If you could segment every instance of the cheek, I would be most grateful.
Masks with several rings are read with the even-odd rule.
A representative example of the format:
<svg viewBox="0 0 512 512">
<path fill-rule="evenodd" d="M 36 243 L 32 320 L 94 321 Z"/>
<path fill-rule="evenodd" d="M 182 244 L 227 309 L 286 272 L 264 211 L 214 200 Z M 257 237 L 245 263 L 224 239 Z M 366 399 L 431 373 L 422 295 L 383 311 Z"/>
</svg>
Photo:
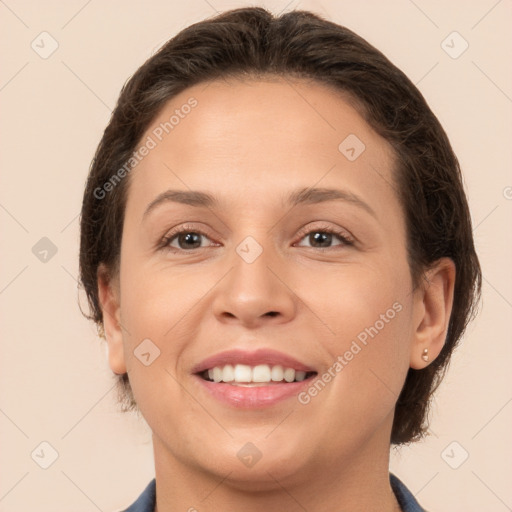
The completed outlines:
<svg viewBox="0 0 512 512">
<path fill-rule="evenodd" d="M 409 349 L 412 332 L 411 328 L 412 298 L 410 294 L 407 267 L 385 270 L 381 266 L 380 270 L 367 268 L 341 275 L 334 279 L 317 282 L 316 292 L 306 295 L 310 308 L 319 314 L 325 327 L 319 322 L 317 331 L 325 334 L 320 337 L 322 349 L 329 354 L 330 363 L 324 374 L 324 380 L 331 389 L 328 395 L 334 409 L 350 412 L 342 421 L 352 423 L 357 432 L 357 422 L 365 418 L 370 410 L 377 423 L 392 410 L 401 390 L 409 365 Z"/>
<path fill-rule="evenodd" d="M 340 268 L 334 274 L 331 269 L 323 273 L 317 272 L 309 276 L 302 277 L 294 290 L 309 308 L 306 313 L 312 320 L 311 325 L 317 333 L 321 328 L 325 334 L 322 344 L 328 348 L 333 355 L 349 349 L 351 340 L 357 340 L 361 346 L 369 346 L 371 340 L 381 340 L 377 347 L 390 343 L 397 343 L 402 324 L 407 315 L 406 308 L 411 298 L 407 270 L 399 266 L 385 265 L 380 262 L 372 266 L 371 264 L 346 266 Z"/>
<path fill-rule="evenodd" d="M 141 409 L 152 408 L 156 397 L 158 404 L 165 395 L 165 400 L 175 411 L 176 407 L 190 407 L 191 403 L 179 405 L 184 398 L 178 383 L 183 379 L 184 363 L 186 350 L 197 340 L 205 337 L 199 333 L 205 319 L 204 314 L 207 309 L 202 301 L 218 280 L 213 273 L 198 269 L 194 271 L 174 268 L 152 268 L 150 264 L 139 259 L 134 255 L 127 254 L 121 272 L 121 321 L 126 328 L 123 336 L 124 352 L 131 385 L 136 399 Z"/>
<path fill-rule="evenodd" d="M 131 243 L 127 236 L 126 247 L 122 260 L 121 275 L 121 312 L 124 316 L 124 320 L 129 331 L 131 326 L 133 331 L 140 335 L 162 339 L 185 314 L 199 298 L 202 292 L 200 288 L 200 280 L 194 277 L 193 272 L 182 267 L 173 268 L 164 264 L 152 262 L 151 257 L 137 251 L 135 243 Z"/>
</svg>

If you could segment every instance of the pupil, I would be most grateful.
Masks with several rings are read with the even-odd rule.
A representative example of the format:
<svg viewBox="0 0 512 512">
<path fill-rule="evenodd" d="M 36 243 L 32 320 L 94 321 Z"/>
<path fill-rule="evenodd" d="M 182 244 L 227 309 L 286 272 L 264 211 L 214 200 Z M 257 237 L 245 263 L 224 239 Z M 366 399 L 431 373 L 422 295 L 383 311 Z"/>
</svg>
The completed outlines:
<svg viewBox="0 0 512 512">
<path fill-rule="evenodd" d="M 200 245 L 200 239 L 198 242 L 198 239 L 200 235 L 197 233 L 187 233 L 185 234 L 180 236 L 180 243 L 184 241 L 185 241 L 185 243 L 189 242 L 193 242 L 193 240 L 191 239 L 195 238 L 196 239 L 196 243 Z"/>
<path fill-rule="evenodd" d="M 313 238 L 315 241 L 316 244 L 319 240 L 319 239 L 324 238 L 324 243 L 325 241 L 329 242 L 332 235 L 329 233 L 324 233 L 318 232 L 313 235 Z"/>
</svg>

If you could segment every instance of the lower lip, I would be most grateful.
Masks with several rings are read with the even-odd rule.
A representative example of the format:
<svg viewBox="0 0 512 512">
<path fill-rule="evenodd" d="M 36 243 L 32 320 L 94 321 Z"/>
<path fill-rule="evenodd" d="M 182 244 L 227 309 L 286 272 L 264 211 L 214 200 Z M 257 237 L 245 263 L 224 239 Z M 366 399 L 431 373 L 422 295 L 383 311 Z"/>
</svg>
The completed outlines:
<svg viewBox="0 0 512 512">
<path fill-rule="evenodd" d="M 239 386 L 226 383 L 217 383 L 206 380 L 196 375 L 195 377 L 199 380 L 201 385 L 215 398 L 222 402 L 234 407 L 241 408 L 253 409 L 269 407 L 286 399 L 296 396 L 304 388 L 310 385 L 313 377 L 297 382 L 278 384 L 271 384 L 267 386 L 257 386 L 251 387 Z"/>
</svg>

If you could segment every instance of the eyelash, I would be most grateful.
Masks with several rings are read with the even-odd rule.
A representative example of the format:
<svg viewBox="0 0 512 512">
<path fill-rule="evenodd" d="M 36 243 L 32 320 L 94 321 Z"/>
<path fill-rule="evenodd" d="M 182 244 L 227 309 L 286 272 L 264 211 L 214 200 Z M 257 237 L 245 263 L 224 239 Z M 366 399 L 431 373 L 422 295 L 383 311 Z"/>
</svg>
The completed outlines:
<svg viewBox="0 0 512 512">
<path fill-rule="evenodd" d="M 163 238 L 159 247 L 161 249 L 173 252 L 191 252 L 195 250 L 205 249 L 207 247 L 201 247 L 188 250 L 171 247 L 170 244 L 177 236 L 183 233 L 194 233 L 209 238 L 207 233 L 201 230 L 192 227 L 192 226 L 185 225 L 172 231 L 165 236 Z M 299 231 L 300 241 L 308 235 L 312 233 L 325 233 L 335 235 L 339 238 L 342 243 L 341 246 L 354 246 L 354 240 L 344 231 L 325 226 L 320 226 L 312 229 Z M 309 248 L 321 251 L 326 251 L 334 249 L 340 246 L 334 246 L 332 247 L 309 247 Z"/>
</svg>

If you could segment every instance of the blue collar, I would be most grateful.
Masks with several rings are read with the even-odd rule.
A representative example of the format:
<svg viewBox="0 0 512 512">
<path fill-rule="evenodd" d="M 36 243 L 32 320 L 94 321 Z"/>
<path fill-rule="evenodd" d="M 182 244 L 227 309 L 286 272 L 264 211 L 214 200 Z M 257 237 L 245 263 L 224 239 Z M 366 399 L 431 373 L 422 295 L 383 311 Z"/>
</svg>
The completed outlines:
<svg viewBox="0 0 512 512">
<path fill-rule="evenodd" d="M 411 492 L 400 479 L 394 475 L 395 474 L 390 473 L 390 482 L 392 489 L 403 512 L 428 512 L 421 507 L 414 496 Z"/>
<path fill-rule="evenodd" d="M 390 484 L 403 512 L 427 512 L 419 504 L 413 495 L 405 485 L 394 474 L 390 473 Z M 127 509 L 121 512 L 153 512 L 156 504 L 156 479 L 153 479 L 134 503 Z"/>
</svg>

